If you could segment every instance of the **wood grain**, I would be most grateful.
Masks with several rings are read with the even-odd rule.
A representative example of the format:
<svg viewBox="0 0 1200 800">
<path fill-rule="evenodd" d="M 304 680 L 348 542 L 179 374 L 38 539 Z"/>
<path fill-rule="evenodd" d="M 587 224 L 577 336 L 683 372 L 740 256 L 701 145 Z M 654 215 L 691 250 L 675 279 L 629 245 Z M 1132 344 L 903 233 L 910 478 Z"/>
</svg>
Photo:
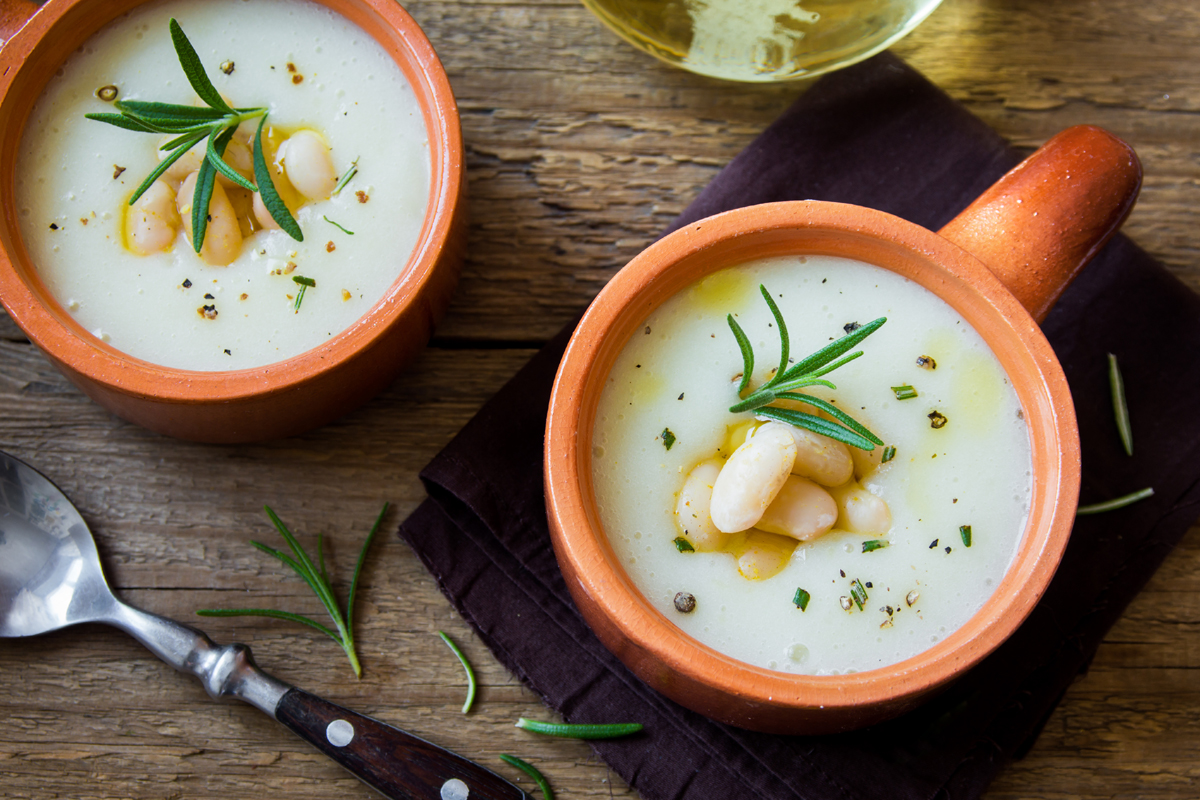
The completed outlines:
<svg viewBox="0 0 1200 800">
<path fill-rule="evenodd" d="M 416 0 L 406 4 L 442 56 L 461 107 L 471 195 L 470 251 L 459 292 L 429 351 L 382 396 L 343 420 L 303 437 L 256 446 L 211 447 L 166 440 L 115 419 L 76 392 L 0 313 L 0 447 L 35 464 L 63 486 L 93 526 L 111 582 L 128 602 L 195 624 L 195 608 L 255 604 L 318 613 L 309 590 L 247 544 L 273 536 L 260 507 L 269 503 L 310 542 L 324 533 L 342 594 L 360 541 L 385 500 L 392 528 L 424 497 L 416 474 L 492 394 L 630 258 L 652 239 L 737 152 L 805 90 L 805 85 L 747 86 L 720 83 L 666 67 L 624 45 L 577 3 L 564 0 Z M 1145 165 L 1144 192 L 1124 230 L 1190 286 L 1200 288 L 1200 7 L 1191 0 L 949 0 L 895 50 L 1017 145 L 1033 146 L 1073 123 L 1099 124 L 1132 143 Z M 33 639 L 0 641 L 0 784 L 9 798 L 286 798 L 371 797 L 372 791 L 248 705 L 212 702 L 197 685 L 112 629 L 86 626 Z M 500 752 L 515 753 L 543 770 L 562 798 L 637 797 L 579 742 L 535 738 L 511 726 L 518 716 L 554 719 L 533 694 L 495 663 L 403 543 L 381 536 L 366 569 L 358 614 L 364 678 L 356 682 L 340 649 L 308 629 L 252 618 L 201 620 L 213 640 L 251 642 L 259 665 L 288 682 L 478 760 L 537 796 L 528 778 L 498 761 Z M 988 798 L 1200 797 L 1200 528 L 1194 528 L 1108 636 L 1090 669 L 1073 685 L 1029 755 L 1004 769 Z M 435 632 L 444 629 L 463 646 L 481 678 L 476 711 L 462 716 L 463 672 Z"/>
</svg>

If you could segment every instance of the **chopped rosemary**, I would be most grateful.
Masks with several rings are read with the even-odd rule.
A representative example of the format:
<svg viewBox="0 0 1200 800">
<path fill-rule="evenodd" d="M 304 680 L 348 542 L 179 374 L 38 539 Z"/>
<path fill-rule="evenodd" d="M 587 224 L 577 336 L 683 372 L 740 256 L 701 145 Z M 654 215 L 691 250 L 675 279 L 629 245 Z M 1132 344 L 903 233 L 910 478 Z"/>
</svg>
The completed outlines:
<svg viewBox="0 0 1200 800">
<path fill-rule="evenodd" d="M 886 540 L 868 540 L 863 542 L 862 543 L 862 553 L 867 553 L 886 548 L 891 543 Z"/>
<path fill-rule="evenodd" d="M 685 537 L 676 537 L 673 542 L 679 552 L 694 552 L 694 547 Z"/>
<path fill-rule="evenodd" d="M 194 251 L 200 254 L 206 233 L 214 183 L 218 173 L 245 189 L 259 193 L 273 219 L 294 239 L 302 242 L 303 236 L 298 225 L 276 191 L 262 152 L 262 129 L 268 114 L 267 107 L 232 108 L 223 99 L 208 77 L 195 50 L 175 19 L 169 21 L 170 34 L 181 67 L 194 91 L 207 107 L 134 100 L 117 100 L 114 104 L 119 113 L 87 113 L 84 117 L 132 131 L 176 136 L 159 149 L 170 152 L 134 192 L 128 202 L 132 206 L 168 168 L 192 148 L 207 138 L 205 153 L 195 185 L 191 214 Z M 254 174 L 258 185 L 249 182 L 223 160 L 226 148 L 241 122 L 261 117 L 253 145 Z"/>
<path fill-rule="evenodd" d="M 796 592 L 793 599 L 793 602 L 802 612 L 805 611 L 810 601 L 811 597 L 810 593 L 802 588 L 797 588 Z"/>
<path fill-rule="evenodd" d="M 357 166 L 358 160 L 357 156 L 347 170 L 339 180 L 332 192 L 330 196 L 336 196 L 355 176 L 358 170 Z"/>
<path fill-rule="evenodd" d="M 918 394 L 914 387 L 910 385 L 903 385 L 890 387 L 894 393 L 897 400 L 904 400 L 918 397 Z"/>
<path fill-rule="evenodd" d="M 733 413 L 753 411 L 759 416 L 779 421 L 826 436 L 866 451 L 884 443 L 862 424 L 833 404 L 795 390 L 818 385 L 836 390 L 835 385 L 822 377 L 862 355 L 862 351 L 846 354 L 887 321 L 882 317 L 862 326 L 792 365 L 789 359 L 790 342 L 786 324 L 778 307 L 765 287 L 760 285 L 760 291 L 774 318 L 780 337 L 780 361 L 773 377 L 728 409 Z M 743 369 L 737 391 L 739 397 L 748 390 L 755 362 L 753 350 L 748 337 L 730 313 L 727 322 L 738 344 L 743 360 Z M 807 404 L 829 415 L 833 420 L 795 410 L 770 406 L 775 400 L 789 400 Z"/>
<path fill-rule="evenodd" d="M 325 568 L 322 536 L 318 535 L 317 544 L 319 568 L 291 532 L 270 507 L 264 507 L 267 515 L 290 549 L 291 555 L 251 539 L 251 544 L 261 551 L 276 558 L 294 570 L 309 586 L 324 605 L 334 624 L 336 631 L 306 616 L 272 609 L 249 608 L 237 609 L 198 609 L 196 615 L 214 617 L 259 616 L 288 620 L 311 627 L 328 635 L 343 648 L 357 677 L 361 677 L 362 671 L 356 652 L 353 635 L 353 614 L 358 583 L 366 555 L 389 507 L 385 502 L 361 548 L 351 581 L 345 612 L 340 610 Z"/>
<path fill-rule="evenodd" d="M 1116 425 L 1124 450 L 1128 456 L 1133 456 L 1132 434 L 1123 378 L 1118 365 L 1117 357 L 1111 353 L 1107 353 L 1108 374 L 1115 421 Z"/>
<path fill-rule="evenodd" d="M 660 436 L 663 442 L 665 449 L 669 451 L 676 441 L 676 437 L 672 431 L 668 428 L 664 428 Z"/>
<path fill-rule="evenodd" d="M 355 233 L 347 229 L 340 224 L 328 218 L 328 216 L 323 215 L 323 219 L 327 222 L 333 225 L 343 232 L 349 235 L 355 235 Z"/>
<path fill-rule="evenodd" d="M 855 579 L 852 584 L 851 589 L 851 597 L 861 612 L 868 599 L 868 593 L 859 579 Z"/>
<path fill-rule="evenodd" d="M 964 525 L 959 527 L 960 536 L 965 547 L 971 547 L 972 543 L 972 529 L 971 525 Z"/>
<path fill-rule="evenodd" d="M 896 453 L 896 446 L 889 445 L 884 448 L 881 459 L 881 463 L 887 463 L 895 457 Z"/>
<path fill-rule="evenodd" d="M 538 785 L 542 793 L 545 800 L 554 800 L 554 794 L 546 778 L 534 767 L 520 758 L 507 754 L 500 754 L 499 758 L 504 762 L 524 772 L 532 778 Z"/>
<path fill-rule="evenodd" d="M 438 634 L 458 659 L 463 667 L 468 681 L 468 686 L 467 695 L 462 708 L 462 713 L 467 715 L 472 705 L 476 694 L 477 686 L 476 678 L 472 668 L 464 653 L 461 650 L 444 632 L 438 630 Z"/>
<path fill-rule="evenodd" d="M 307 288 L 315 288 L 316 284 L 315 280 L 301 275 L 296 275 L 292 277 L 293 282 L 299 285 L 299 289 L 294 302 L 294 311 L 298 312 L 303 301 Z"/>
<path fill-rule="evenodd" d="M 586 739 L 604 739 L 625 736 L 643 730 L 643 725 L 639 723 L 587 724 L 549 723 L 531 720 L 522 717 L 514 724 L 518 728 L 545 735 L 567 738 Z"/>
<path fill-rule="evenodd" d="M 1148 487 L 1141 490 L 1103 502 L 1078 507 L 1077 516 L 1101 513 L 1121 508 L 1155 495 L 1152 487 Z"/>
</svg>

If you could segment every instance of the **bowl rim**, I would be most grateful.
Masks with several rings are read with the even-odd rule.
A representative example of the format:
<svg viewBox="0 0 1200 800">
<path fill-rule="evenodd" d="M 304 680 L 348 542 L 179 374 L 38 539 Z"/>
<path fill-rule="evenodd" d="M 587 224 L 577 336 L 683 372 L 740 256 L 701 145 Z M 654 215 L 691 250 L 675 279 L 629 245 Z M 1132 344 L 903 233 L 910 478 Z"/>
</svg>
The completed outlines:
<svg viewBox="0 0 1200 800">
<path fill-rule="evenodd" d="M 423 225 L 409 258 L 383 296 L 350 326 L 314 348 L 281 361 L 247 369 L 216 371 L 186 370 L 159 365 L 129 355 L 89 334 L 44 286 L 22 241 L 12 179 L 0 183 L 0 299 L 16 323 L 53 361 L 114 393 L 172 403 L 221 403 L 259 400 L 306 386 L 377 343 L 424 293 L 451 235 L 456 209 L 465 199 L 465 166 L 459 114 L 447 75 L 428 38 L 410 15 L 393 0 L 311 0 L 356 24 L 384 48 L 405 75 L 421 108 L 430 144 L 430 189 Z M 60 66 L 66 56 L 48 56 L 47 51 L 63 52 L 63 44 L 46 44 L 52 37 L 66 41 L 67 55 L 98 30 L 137 7 L 156 0 L 49 0 L 0 50 L 0 62 L 10 67 L 0 77 L 0 128 L 11 132 L 0 140 L 0 172 L 14 161 L 31 108 L 54 71 L 31 62 L 50 57 Z"/>
<path fill-rule="evenodd" d="M 783 714 L 890 704 L 900 708 L 979 662 L 1014 632 L 1043 595 L 1067 544 L 1079 495 L 1080 449 L 1073 405 L 1064 372 L 1034 319 L 978 259 L 937 234 L 884 212 L 844 204 L 816 201 L 793 201 L 738 208 L 685 226 L 648 247 L 615 276 L 586 311 L 565 351 L 552 392 L 544 442 L 545 485 L 552 542 L 576 603 L 604 642 L 643 678 L 684 706 L 748 727 Z M 1029 522 L 1006 575 L 980 610 L 961 627 L 918 655 L 889 666 L 838 676 L 796 675 L 753 666 L 728 657 L 686 635 L 648 602 L 621 567 L 602 533 L 590 485 L 591 427 L 603 380 L 631 332 L 668 297 L 697 280 L 768 246 L 763 243 L 806 243 L 804 248 L 778 246 L 779 252 L 839 254 L 819 249 L 847 239 L 873 243 L 876 253 L 929 265 L 927 273 L 916 281 L 939 295 L 975 326 L 1011 376 L 1036 377 L 1037 385 L 1021 387 L 1013 378 L 1031 433 L 1035 473 Z M 990 328 L 981 331 L 979 320 L 989 320 Z"/>
</svg>

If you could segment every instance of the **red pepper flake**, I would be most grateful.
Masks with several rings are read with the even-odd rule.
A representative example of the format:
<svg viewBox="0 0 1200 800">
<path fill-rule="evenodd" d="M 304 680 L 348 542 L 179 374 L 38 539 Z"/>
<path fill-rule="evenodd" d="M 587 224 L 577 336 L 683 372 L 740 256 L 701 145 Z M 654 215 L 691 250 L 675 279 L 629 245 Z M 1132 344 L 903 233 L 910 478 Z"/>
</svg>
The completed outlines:
<svg viewBox="0 0 1200 800">
<path fill-rule="evenodd" d="M 336 244 L 331 240 L 327 242 L 327 243 L 325 248 L 327 252 L 333 252 L 336 248 Z"/>
<path fill-rule="evenodd" d="M 347 290 L 343 289 L 342 292 L 342 298 L 344 302 L 349 301 L 352 297 L 351 293 Z"/>
<path fill-rule="evenodd" d="M 114 164 L 114 169 L 113 178 L 114 180 L 118 179 L 123 172 L 126 171 L 126 168 L 118 165 Z"/>
<path fill-rule="evenodd" d="M 85 218 L 80 218 L 80 222 L 85 226 L 88 224 L 88 220 L 85 216 Z"/>
<path fill-rule="evenodd" d="M 303 82 L 304 78 L 302 75 L 296 74 L 292 76 L 292 83 L 297 85 Z"/>
<path fill-rule="evenodd" d="M 248 294 L 246 293 L 242 293 L 239 299 L 243 301 L 247 299 L 248 299 Z"/>
<path fill-rule="evenodd" d="M 364 191 L 360 190 L 356 191 L 356 195 L 358 202 L 363 204 L 367 203 L 369 199 L 369 195 Z"/>
<path fill-rule="evenodd" d="M 287 62 L 286 67 L 288 72 L 293 73 L 297 72 L 297 67 L 291 62 Z"/>
<path fill-rule="evenodd" d="M 215 305 L 205 305 L 197 309 L 198 315 L 208 320 L 213 320 L 217 318 L 218 312 Z"/>
</svg>

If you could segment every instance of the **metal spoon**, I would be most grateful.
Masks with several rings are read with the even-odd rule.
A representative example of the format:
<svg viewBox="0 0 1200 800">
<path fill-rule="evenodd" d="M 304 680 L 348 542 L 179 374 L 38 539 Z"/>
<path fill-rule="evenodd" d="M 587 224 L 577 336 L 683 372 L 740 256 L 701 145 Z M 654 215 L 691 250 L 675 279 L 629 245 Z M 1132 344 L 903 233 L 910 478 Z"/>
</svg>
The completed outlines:
<svg viewBox="0 0 1200 800">
<path fill-rule="evenodd" d="M 101 622 L 124 630 L 177 670 L 195 675 L 212 698 L 231 696 L 255 706 L 335 760 L 368 785 L 394 800 L 528 800 L 524 792 L 494 773 L 451 752 L 385 724 L 334 705 L 270 677 L 255 666 L 248 647 L 238 644 L 218 646 L 197 630 L 121 603 L 112 593 L 103 575 L 92 535 L 77 510 L 57 487 L 35 470 L 10 455 L 0 452 L 0 637 L 27 637 L 84 622 Z"/>
</svg>

